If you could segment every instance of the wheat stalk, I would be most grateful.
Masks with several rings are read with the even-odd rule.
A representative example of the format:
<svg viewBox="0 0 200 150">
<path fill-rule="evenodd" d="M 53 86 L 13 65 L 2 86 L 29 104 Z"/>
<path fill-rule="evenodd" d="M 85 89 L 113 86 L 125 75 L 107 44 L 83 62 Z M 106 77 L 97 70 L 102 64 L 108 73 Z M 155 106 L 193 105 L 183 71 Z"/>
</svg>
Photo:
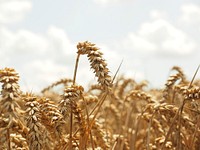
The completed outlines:
<svg viewBox="0 0 200 150">
<path fill-rule="evenodd" d="M 111 86 L 111 76 L 109 74 L 109 69 L 107 68 L 107 64 L 103 57 L 103 53 L 95 46 L 96 45 L 91 43 L 87 41 L 86 42 L 80 43 L 79 42 L 77 46 L 78 52 L 77 51 L 79 57 L 79 55 L 84 55 L 86 54 L 90 63 L 91 68 L 94 70 L 95 75 L 98 79 L 98 83 L 105 89 L 106 89 Z"/>
</svg>

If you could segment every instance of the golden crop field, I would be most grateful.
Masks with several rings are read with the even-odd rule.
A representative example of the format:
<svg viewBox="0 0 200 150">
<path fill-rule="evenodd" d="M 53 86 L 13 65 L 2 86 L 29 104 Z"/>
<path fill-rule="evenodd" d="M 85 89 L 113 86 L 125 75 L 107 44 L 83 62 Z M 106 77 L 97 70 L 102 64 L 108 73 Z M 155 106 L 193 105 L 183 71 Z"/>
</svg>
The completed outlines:
<svg viewBox="0 0 200 150">
<path fill-rule="evenodd" d="M 162 89 L 156 89 L 148 88 L 148 81 L 138 82 L 131 78 L 126 78 L 117 74 L 113 78 L 109 74 L 109 69 L 102 53 L 98 47 L 88 41 L 77 44 L 77 56 L 73 78 L 68 77 L 59 80 L 45 88 L 39 93 L 30 93 L 22 91 L 19 84 L 20 76 L 14 68 L 8 68 L 0 69 L 1 94 L 0 97 L 0 150 L 7 150 L 80 150 L 166 150 L 200 150 L 200 110 L 199 106 L 200 94 L 200 81 L 196 75 L 198 71 L 194 72 L 194 76 L 192 80 L 188 80 L 181 68 L 177 66 L 172 67 L 172 72 Z M 90 86 L 87 91 L 78 83 L 76 83 L 76 76 L 79 60 L 83 55 L 87 56 L 90 65 L 97 80 L 97 84 Z"/>
</svg>

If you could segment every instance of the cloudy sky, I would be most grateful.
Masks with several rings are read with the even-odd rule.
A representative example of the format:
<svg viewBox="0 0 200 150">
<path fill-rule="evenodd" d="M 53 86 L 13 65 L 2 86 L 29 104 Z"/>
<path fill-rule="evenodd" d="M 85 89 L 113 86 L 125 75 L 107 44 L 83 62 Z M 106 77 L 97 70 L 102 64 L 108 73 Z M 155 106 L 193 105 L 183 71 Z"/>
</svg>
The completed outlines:
<svg viewBox="0 0 200 150">
<path fill-rule="evenodd" d="M 30 91 L 38 91 L 53 82 L 63 77 L 72 78 L 74 65 L 76 57 L 76 46 L 78 42 L 87 40 L 97 44 L 102 50 L 107 61 L 112 75 L 114 75 L 120 62 L 124 60 L 119 73 L 138 80 L 145 79 L 149 81 L 151 87 L 156 87 L 163 86 L 169 74 L 169 71 L 172 66 L 177 65 L 183 68 L 187 76 L 191 78 L 200 62 L 199 60 L 200 56 L 200 37 L 200 1 L 198 0 L 134 0 L 70 0 L 0 0 L 0 68 L 9 67 L 15 68 L 20 74 L 21 78 L 20 83 L 23 88 Z M 94 82 L 94 76 L 85 57 L 81 57 L 78 73 L 77 82 L 82 85 L 86 86 L 86 83 Z"/>
</svg>

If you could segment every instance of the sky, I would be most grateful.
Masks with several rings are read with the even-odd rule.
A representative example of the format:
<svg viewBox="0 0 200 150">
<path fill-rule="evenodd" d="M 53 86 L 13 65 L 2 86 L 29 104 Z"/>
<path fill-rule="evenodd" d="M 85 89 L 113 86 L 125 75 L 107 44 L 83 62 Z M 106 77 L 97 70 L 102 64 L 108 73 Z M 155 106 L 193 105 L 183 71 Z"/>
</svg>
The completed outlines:
<svg viewBox="0 0 200 150">
<path fill-rule="evenodd" d="M 106 0 L 72 0 L 74 1 L 66 0 L 0 0 L 0 68 L 9 67 L 14 68 L 20 75 L 20 85 L 24 90 L 29 91 L 38 92 L 52 83 L 62 78 L 73 78 L 73 74 L 76 57 L 76 46 L 78 42 L 89 41 L 96 44 L 103 52 L 112 77 L 123 59 L 123 63 L 118 74 L 135 79 L 136 81 L 149 80 L 149 87 L 163 87 L 170 73 L 170 69 L 175 65 L 181 67 L 190 80 L 200 62 L 200 53 L 199 49 L 200 45 L 200 0 Z M 86 56 L 82 56 L 79 65 L 77 79 L 77 83 L 87 88 L 87 85 L 95 82 L 95 78 L 87 60 Z"/>
</svg>

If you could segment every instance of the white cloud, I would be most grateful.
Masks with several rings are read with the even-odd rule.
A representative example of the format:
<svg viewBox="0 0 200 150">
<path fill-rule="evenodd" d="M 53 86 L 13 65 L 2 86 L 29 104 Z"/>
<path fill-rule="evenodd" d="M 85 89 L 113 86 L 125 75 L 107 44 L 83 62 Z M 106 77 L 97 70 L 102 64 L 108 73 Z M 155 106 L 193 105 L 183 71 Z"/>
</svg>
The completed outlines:
<svg viewBox="0 0 200 150">
<path fill-rule="evenodd" d="M 63 30 L 53 26 L 47 29 L 47 33 L 45 34 L 39 34 L 26 30 L 18 30 L 17 32 L 13 32 L 8 29 L 8 28 L 0 26 L 0 38 L 1 50 L 7 53 L 20 53 L 24 55 L 28 54 L 37 55 L 35 54 L 42 56 L 40 55 L 52 54 L 53 57 L 56 57 L 55 53 L 56 54 L 64 55 L 73 53 L 72 46 L 72 45 L 66 34 Z"/>
<path fill-rule="evenodd" d="M 185 4 L 181 6 L 182 15 L 181 17 L 181 21 L 182 21 L 188 24 L 199 25 L 200 25 L 200 6 L 193 4 Z"/>
<path fill-rule="evenodd" d="M 127 48 L 137 51 L 146 52 L 153 52 L 165 55 L 184 55 L 192 53 L 195 50 L 196 46 L 195 42 L 183 31 L 177 28 L 165 20 L 163 19 L 157 19 L 150 22 L 144 23 L 143 23 L 137 33 L 131 33 L 123 40 L 122 45 L 126 45 Z"/>
<path fill-rule="evenodd" d="M 143 24 L 139 33 L 142 37 L 146 37 L 149 41 L 151 41 L 158 46 L 157 52 L 158 51 L 162 51 L 166 53 L 177 54 L 187 54 L 193 52 L 193 51 L 195 48 L 195 43 L 189 38 L 185 32 L 177 28 L 165 20 L 161 19 L 155 21 L 154 22 L 148 23 Z"/>
<path fill-rule="evenodd" d="M 122 46 L 122 48 L 136 51 L 140 51 L 151 52 L 155 51 L 157 49 L 156 45 L 148 40 L 141 36 L 136 33 L 129 33 L 129 34 L 122 42 L 121 48 Z"/>
<path fill-rule="evenodd" d="M 39 92 L 43 88 L 60 79 L 61 78 L 67 77 L 67 71 L 69 71 L 68 67 L 64 65 L 58 64 L 57 63 L 52 61 L 53 60 L 44 60 L 40 59 L 42 60 L 32 60 L 29 62 L 24 63 L 24 66 L 21 66 L 21 72 L 23 72 L 24 73 L 19 76 L 22 76 L 22 83 L 24 82 L 28 84 L 21 87 L 26 91 L 27 89 Z M 29 87 L 26 87 L 27 86 Z"/>
<path fill-rule="evenodd" d="M 36 54 L 40 55 L 46 52 L 48 48 L 48 42 L 46 38 L 42 35 L 34 33 L 30 31 L 24 30 L 18 30 L 17 32 L 13 32 L 8 29 L 9 28 L 4 27 L 0 27 L 0 39 L 1 47 L 2 51 L 4 51 L 8 54 L 16 53 L 27 54 Z"/>
<path fill-rule="evenodd" d="M 32 5 L 31 1 L 27 0 L 0 0 L 0 23 L 11 23 L 19 21 L 23 19 L 26 14 L 26 13 L 30 11 L 32 7 Z"/>
<path fill-rule="evenodd" d="M 48 46 L 48 42 L 46 38 L 41 35 L 34 33 L 30 31 L 24 30 L 20 30 L 15 34 L 14 41 L 10 42 L 12 43 L 12 49 L 14 49 L 20 53 L 32 53 L 36 52 L 43 53 L 47 51 Z"/>
<path fill-rule="evenodd" d="M 51 48 L 53 52 L 56 49 L 57 52 L 60 52 L 64 54 L 71 55 L 69 54 L 74 54 L 74 50 L 73 52 L 74 46 L 71 45 L 71 42 L 67 36 L 64 30 L 56 27 L 54 26 L 50 26 L 47 32 L 48 39 L 50 44 L 50 48 Z"/>
<path fill-rule="evenodd" d="M 150 13 L 150 17 L 154 19 L 162 19 L 168 17 L 167 13 L 164 11 L 156 10 L 152 10 Z"/>
<path fill-rule="evenodd" d="M 3 63 L 8 63 L 9 60 L 8 57 L 7 58 L 3 50 L 1 50 L 0 51 L 0 58 L 1 62 L 0 65 L 1 67 Z M 1 49 L 1 45 L 0 48 Z"/>
<path fill-rule="evenodd" d="M 73 72 L 73 66 L 75 61 L 75 57 L 71 57 L 77 53 L 72 48 L 76 49 L 76 46 L 68 39 L 67 35 L 63 30 L 58 28 L 54 26 L 48 27 L 46 34 L 39 34 L 26 30 L 19 30 L 14 32 L 5 27 L 0 26 L 0 56 L 1 62 L 0 67 L 12 67 L 16 68 L 16 71 L 24 73 L 19 76 L 24 76 L 22 83 L 26 83 L 29 85 L 29 89 L 32 89 L 38 91 L 42 86 L 50 84 L 50 83 L 59 79 L 64 76 L 65 77 L 69 77 L 69 72 Z"/>
</svg>

